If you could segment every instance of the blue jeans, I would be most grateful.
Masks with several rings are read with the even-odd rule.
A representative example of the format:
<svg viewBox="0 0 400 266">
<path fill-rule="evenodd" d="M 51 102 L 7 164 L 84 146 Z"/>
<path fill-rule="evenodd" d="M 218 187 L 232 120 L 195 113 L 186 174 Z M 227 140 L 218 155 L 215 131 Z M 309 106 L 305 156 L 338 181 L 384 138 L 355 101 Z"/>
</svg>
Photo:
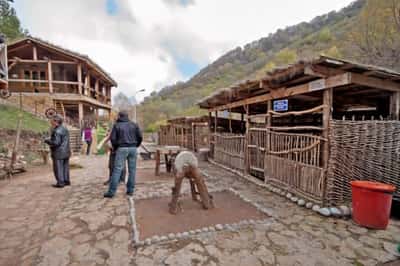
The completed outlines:
<svg viewBox="0 0 400 266">
<path fill-rule="evenodd" d="M 137 151 L 136 147 L 121 147 L 117 149 L 114 167 L 111 178 L 109 188 L 109 193 L 113 195 L 116 193 L 117 188 L 124 166 L 125 162 L 128 161 L 128 173 L 127 189 L 127 193 L 133 193 L 135 185 L 136 165 Z"/>
</svg>

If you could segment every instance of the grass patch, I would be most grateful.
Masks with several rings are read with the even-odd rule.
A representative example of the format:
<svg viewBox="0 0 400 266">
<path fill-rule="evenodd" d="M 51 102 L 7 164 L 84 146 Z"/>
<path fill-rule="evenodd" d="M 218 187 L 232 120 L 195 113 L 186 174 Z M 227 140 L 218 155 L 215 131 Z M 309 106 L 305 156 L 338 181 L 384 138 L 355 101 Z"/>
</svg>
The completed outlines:
<svg viewBox="0 0 400 266">
<path fill-rule="evenodd" d="M 32 131 L 36 133 L 40 133 L 43 132 L 48 131 L 49 127 L 49 123 L 47 121 L 40 119 L 29 113 L 21 111 L 17 108 L 9 106 L 4 105 L 0 105 L 0 129 L 10 129 L 15 130 L 17 126 L 18 116 L 19 112 L 22 112 L 22 130 Z"/>
</svg>

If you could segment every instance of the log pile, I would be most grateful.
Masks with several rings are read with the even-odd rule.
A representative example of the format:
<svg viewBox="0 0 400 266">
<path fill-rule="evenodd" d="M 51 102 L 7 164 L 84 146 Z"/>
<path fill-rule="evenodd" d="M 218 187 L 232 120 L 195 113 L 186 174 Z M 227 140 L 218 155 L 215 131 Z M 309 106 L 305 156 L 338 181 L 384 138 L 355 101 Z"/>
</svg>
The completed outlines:
<svg viewBox="0 0 400 266">
<path fill-rule="evenodd" d="M 26 162 L 24 161 L 20 158 L 17 159 L 11 170 L 10 171 L 11 160 L 11 156 L 7 156 L 6 154 L 0 153 L 0 179 L 4 179 L 10 176 L 11 173 L 11 175 L 23 172 L 27 171 L 26 170 L 25 168 Z"/>
</svg>

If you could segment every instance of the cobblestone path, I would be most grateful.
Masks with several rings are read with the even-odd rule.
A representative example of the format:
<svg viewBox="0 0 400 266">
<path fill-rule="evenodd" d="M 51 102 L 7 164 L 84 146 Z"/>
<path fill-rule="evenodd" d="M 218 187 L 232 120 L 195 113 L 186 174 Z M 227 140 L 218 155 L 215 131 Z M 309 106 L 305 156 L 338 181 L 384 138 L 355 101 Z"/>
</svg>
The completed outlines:
<svg viewBox="0 0 400 266">
<path fill-rule="evenodd" d="M 395 245 L 400 242 L 400 221 L 392 219 L 387 231 L 375 231 L 358 227 L 350 220 L 340 220 L 332 218 L 324 218 L 283 198 L 243 180 L 235 175 L 210 164 L 201 164 L 202 169 L 211 177 L 206 179 L 211 191 L 223 188 L 232 188 L 269 210 L 270 218 L 263 223 L 226 231 L 204 233 L 190 239 L 186 239 L 136 248 L 132 248 L 132 233 L 129 215 L 129 204 L 124 192 L 125 188 L 120 186 L 117 196 L 111 200 L 103 199 L 102 194 L 105 188 L 102 184 L 107 175 L 105 157 L 83 157 L 80 162 L 85 168 L 72 171 L 72 186 L 61 190 L 52 188 L 53 178 L 49 169 L 17 177 L 11 181 L 0 181 L 0 265 L 139 265 L 313 265 L 377 265 L 388 262 L 392 265 L 399 264 L 393 252 Z M 138 185 L 134 198 L 149 197 L 158 193 L 169 194 L 173 179 L 147 182 L 144 177 Z M 184 190 L 188 190 L 188 186 L 184 185 Z"/>
</svg>

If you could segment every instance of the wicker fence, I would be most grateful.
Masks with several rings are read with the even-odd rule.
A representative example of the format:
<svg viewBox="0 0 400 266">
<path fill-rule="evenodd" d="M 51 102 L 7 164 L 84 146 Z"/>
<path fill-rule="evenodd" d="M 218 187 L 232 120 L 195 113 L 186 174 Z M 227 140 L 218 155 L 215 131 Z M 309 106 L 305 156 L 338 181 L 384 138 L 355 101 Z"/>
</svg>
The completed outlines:
<svg viewBox="0 0 400 266">
<path fill-rule="evenodd" d="M 330 138 L 331 144 L 327 183 L 327 200 L 330 204 L 335 205 L 351 201 L 351 192 L 350 181 L 355 180 L 373 180 L 395 185 L 397 187 L 396 198 L 400 199 L 400 121 L 346 121 L 332 120 L 331 125 Z"/>
<path fill-rule="evenodd" d="M 214 134 L 214 160 L 217 162 L 229 167 L 233 169 L 244 171 L 245 169 L 245 135 L 221 134 Z"/>
<path fill-rule="evenodd" d="M 324 175 L 325 176 L 320 159 L 321 153 L 321 147 L 324 140 L 320 137 L 309 134 L 294 134 L 286 133 L 268 132 L 266 149 L 265 164 L 265 180 L 278 186 L 294 193 L 314 202 L 323 202 Z"/>
</svg>

